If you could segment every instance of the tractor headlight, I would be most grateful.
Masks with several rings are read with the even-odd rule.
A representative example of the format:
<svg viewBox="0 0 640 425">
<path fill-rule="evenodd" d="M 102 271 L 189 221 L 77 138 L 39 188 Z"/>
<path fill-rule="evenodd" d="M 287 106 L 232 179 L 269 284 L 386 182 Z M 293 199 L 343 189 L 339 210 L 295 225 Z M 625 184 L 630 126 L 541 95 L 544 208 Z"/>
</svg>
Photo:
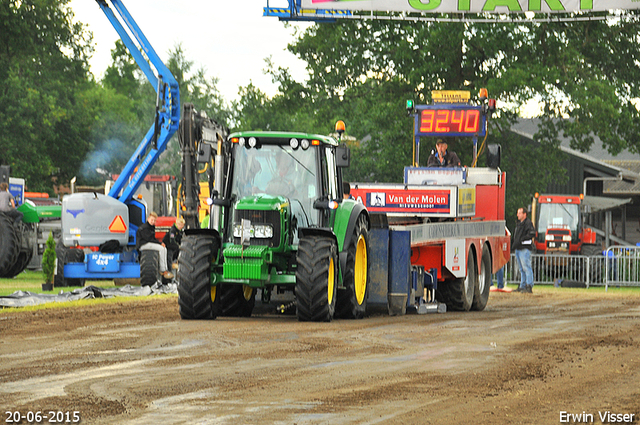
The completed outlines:
<svg viewBox="0 0 640 425">
<path fill-rule="evenodd" d="M 248 141 L 248 143 L 251 148 L 255 148 L 257 144 L 257 139 L 254 137 L 250 137 Z"/>
<path fill-rule="evenodd" d="M 299 143 L 298 139 L 294 138 L 291 138 L 289 142 L 291 148 L 295 150 L 296 149 L 299 147 Z"/>
<path fill-rule="evenodd" d="M 550 241 L 554 240 L 554 236 L 551 234 L 546 234 L 545 236 L 545 240 Z"/>
<path fill-rule="evenodd" d="M 246 143 L 246 141 L 244 137 L 240 137 L 242 138 L 239 138 L 238 142 L 239 146 L 244 147 Z"/>
<path fill-rule="evenodd" d="M 564 235 L 562 239 L 564 241 L 571 241 L 571 235 Z"/>
<path fill-rule="evenodd" d="M 273 230 L 272 226 L 268 225 L 254 225 L 254 237 L 257 238 L 272 238 L 273 236 Z"/>
<path fill-rule="evenodd" d="M 300 143 L 301 147 L 305 150 L 309 148 L 310 144 L 309 140 L 307 139 L 302 139 Z"/>
</svg>

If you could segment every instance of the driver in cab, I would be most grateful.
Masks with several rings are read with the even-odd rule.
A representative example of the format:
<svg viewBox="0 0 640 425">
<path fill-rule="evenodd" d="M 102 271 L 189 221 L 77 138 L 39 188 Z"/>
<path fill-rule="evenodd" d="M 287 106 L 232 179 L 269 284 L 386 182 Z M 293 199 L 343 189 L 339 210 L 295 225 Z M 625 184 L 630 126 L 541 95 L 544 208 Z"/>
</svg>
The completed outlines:
<svg viewBox="0 0 640 425">
<path fill-rule="evenodd" d="M 461 167 L 461 162 L 459 158 L 455 152 L 451 152 L 447 151 L 448 145 L 445 139 L 438 139 L 436 143 L 436 151 L 432 153 L 428 159 L 427 163 L 427 167 Z"/>
<path fill-rule="evenodd" d="M 289 198 L 293 196 L 296 188 L 293 179 L 293 174 L 295 169 L 292 158 L 285 152 L 281 150 L 276 156 L 276 161 L 275 166 L 277 170 L 277 174 L 273 176 L 272 180 L 268 184 L 265 191 L 270 194 L 283 196 Z"/>
</svg>

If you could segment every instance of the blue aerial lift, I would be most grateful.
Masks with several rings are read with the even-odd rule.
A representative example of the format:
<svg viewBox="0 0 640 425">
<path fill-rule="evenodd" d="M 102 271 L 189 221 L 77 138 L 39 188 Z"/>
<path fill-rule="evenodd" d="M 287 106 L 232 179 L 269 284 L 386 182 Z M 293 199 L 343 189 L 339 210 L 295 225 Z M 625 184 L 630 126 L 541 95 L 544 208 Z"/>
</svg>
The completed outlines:
<svg viewBox="0 0 640 425">
<path fill-rule="evenodd" d="M 141 264 L 136 247 L 136 230 L 146 221 L 147 209 L 145 201 L 133 198 L 135 193 L 179 126 L 180 116 L 180 100 L 178 83 L 159 57 L 121 0 L 96 0 L 149 82 L 157 92 L 155 116 L 154 122 L 107 195 L 96 193 L 75 193 L 64 197 L 62 213 L 62 241 L 65 247 L 63 256 L 58 258 L 58 275 L 62 275 L 62 281 L 77 282 L 77 279 L 112 279 L 141 277 Z M 73 247 L 94 248 L 80 250 Z M 157 265 L 152 271 L 157 274 Z M 118 13 L 120 19 L 115 15 L 114 10 Z"/>
</svg>

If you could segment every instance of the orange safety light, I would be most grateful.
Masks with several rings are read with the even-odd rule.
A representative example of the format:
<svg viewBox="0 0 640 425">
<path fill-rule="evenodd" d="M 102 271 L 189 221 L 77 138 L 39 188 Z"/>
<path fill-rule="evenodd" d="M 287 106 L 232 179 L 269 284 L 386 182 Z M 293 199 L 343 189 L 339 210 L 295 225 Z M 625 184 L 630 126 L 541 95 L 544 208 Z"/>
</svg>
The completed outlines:
<svg viewBox="0 0 640 425">
<path fill-rule="evenodd" d="M 338 120 L 335 125 L 335 128 L 336 132 L 340 133 L 345 132 L 346 126 L 345 128 L 345 124 L 342 120 Z"/>
<path fill-rule="evenodd" d="M 479 98 L 482 100 L 484 100 L 488 98 L 488 90 L 485 88 L 480 88 L 479 93 Z"/>
<path fill-rule="evenodd" d="M 536 192 L 534 195 L 535 198 L 537 199 L 539 197 L 539 193 Z"/>
<path fill-rule="evenodd" d="M 584 200 L 584 194 L 580 194 L 579 196 L 580 200 Z"/>
<path fill-rule="evenodd" d="M 319 140 L 315 139 L 313 140 L 312 140 L 311 144 L 314 146 L 319 146 L 321 144 Z"/>
<path fill-rule="evenodd" d="M 233 143 L 237 143 L 239 142 L 239 138 L 235 137 L 231 139 L 232 144 Z"/>
</svg>

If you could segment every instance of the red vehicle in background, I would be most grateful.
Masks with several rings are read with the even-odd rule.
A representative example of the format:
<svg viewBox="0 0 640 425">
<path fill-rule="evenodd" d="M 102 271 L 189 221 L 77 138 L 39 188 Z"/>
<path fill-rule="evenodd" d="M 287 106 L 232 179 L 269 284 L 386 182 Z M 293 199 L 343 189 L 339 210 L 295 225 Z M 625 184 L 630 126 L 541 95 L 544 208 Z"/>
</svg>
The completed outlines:
<svg viewBox="0 0 640 425">
<path fill-rule="evenodd" d="M 596 233 L 590 228 L 584 226 L 581 210 L 584 195 L 564 195 L 536 194 L 533 199 L 531 219 L 537 232 L 535 243 L 537 252 L 541 254 L 560 255 L 584 255 L 588 256 L 599 255 L 602 249 L 596 243 Z"/>
</svg>

